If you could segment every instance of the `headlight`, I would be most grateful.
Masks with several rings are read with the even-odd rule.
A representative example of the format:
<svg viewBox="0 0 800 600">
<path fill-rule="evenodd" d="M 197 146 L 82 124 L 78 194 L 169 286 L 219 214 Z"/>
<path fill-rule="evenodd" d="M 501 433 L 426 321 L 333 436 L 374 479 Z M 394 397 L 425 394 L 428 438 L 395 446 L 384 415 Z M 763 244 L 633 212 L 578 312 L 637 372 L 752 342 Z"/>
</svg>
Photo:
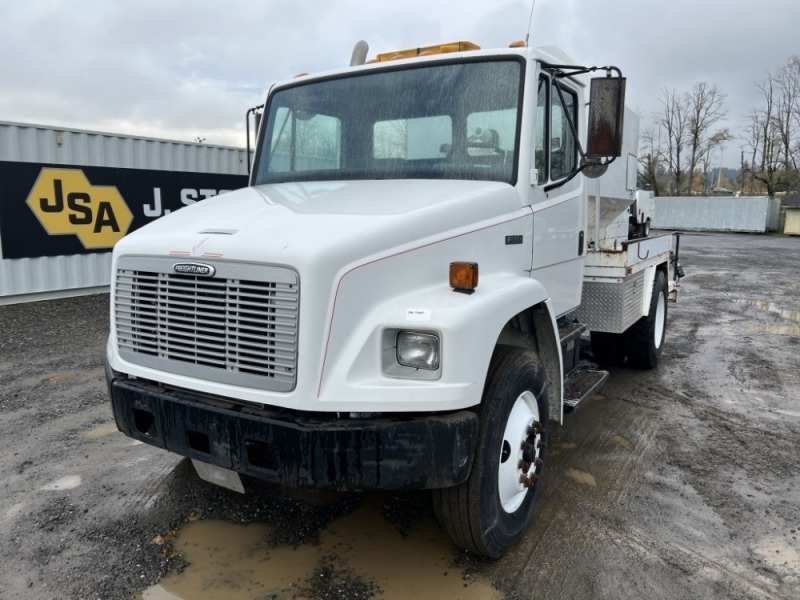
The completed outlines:
<svg viewBox="0 0 800 600">
<path fill-rule="evenodd" d="M 435 334 L 406 331 L 402 331 L 397 334 L 396 345 L 396 356 L 398 364 L 407 367 L 434 371 L 439 369 L 439 338 Z"/>
</svg>

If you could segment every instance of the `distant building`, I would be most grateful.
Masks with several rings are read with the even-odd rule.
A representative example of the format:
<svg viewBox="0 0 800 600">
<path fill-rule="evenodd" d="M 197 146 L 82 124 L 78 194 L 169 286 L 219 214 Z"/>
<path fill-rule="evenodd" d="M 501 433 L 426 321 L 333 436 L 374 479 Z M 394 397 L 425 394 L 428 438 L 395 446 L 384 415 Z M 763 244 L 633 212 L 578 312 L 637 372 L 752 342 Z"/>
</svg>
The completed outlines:
<svg viewBox="0 0 800 600">
<path fill-rule="evenodd" d="M 789 192 L 782 200 L 782 206 L 787 207 L 800 207 L 800 194 L 796 192 Z"/>
</svg>

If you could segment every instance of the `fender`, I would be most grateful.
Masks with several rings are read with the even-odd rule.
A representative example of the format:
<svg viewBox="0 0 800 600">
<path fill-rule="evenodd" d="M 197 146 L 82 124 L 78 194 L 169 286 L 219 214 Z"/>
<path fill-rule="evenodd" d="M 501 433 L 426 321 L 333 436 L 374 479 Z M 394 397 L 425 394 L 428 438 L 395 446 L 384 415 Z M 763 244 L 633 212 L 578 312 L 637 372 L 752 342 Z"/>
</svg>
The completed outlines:
<svg viewBox="0 0 800 600">
<path fill-rule="evenodd" d="M 643 277 L 643 286 L 644 286 L 642 299 L 641 312 L 641 316 L 647 316 L 649 313 L 654 283 L 657 272 L 662 266 L 664 263 L 661 264 L 648 266 L 645 270 Z"/>
<path fill-rule="evenodd" d="M 491 356 L 502 330 L 512 318 L 534 306 L 547 303 L 549 296 L 545 287 L 539 281 L 510 273 L 495 273 L 484 276 L 474 294 L 458 293 L 444 285 L 414 291 L 402 296 L 388 299 L 364 312 L 357 323 L 352 323 L 347 340 L 330 359 L 330 365 L 318 399 L 329 410 L 364 412 L 436 411 L 463 409 L 480 403 Z M 388 375 L 382 370 L 381 357 L 387 352 L 394 352 L 390 333 L 402 330 L 430 332 L 440 336 L 441 368 L 436 380 Z"/>
<path fill-rule="evenodd" d="M 643 287 L 642 302 L 640 309 L 640 316 L 645 316 L 649 313 L 649 309 L 652 296 L 652 290 L 655 279 L 657 267 L 654 265 L 647 267 L 644 271 L 642 282 Z"/>
</svg>

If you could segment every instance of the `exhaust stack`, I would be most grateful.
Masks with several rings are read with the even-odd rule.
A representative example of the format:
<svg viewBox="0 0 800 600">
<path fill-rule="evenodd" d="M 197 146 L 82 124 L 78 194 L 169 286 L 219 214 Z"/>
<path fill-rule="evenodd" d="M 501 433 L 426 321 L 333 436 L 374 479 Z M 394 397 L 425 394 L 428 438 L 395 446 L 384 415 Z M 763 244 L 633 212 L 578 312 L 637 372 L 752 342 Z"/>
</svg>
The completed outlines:
<svg viewBox="0 0 800 600">
<path fill-rule="evenodd" d="M 357 66 L 365 64 L 369 48 L 367 42 L 363 40 L 359 40 L 355 45 L 352 53 L 350 62 L 350 66 Z"/>
</svg>

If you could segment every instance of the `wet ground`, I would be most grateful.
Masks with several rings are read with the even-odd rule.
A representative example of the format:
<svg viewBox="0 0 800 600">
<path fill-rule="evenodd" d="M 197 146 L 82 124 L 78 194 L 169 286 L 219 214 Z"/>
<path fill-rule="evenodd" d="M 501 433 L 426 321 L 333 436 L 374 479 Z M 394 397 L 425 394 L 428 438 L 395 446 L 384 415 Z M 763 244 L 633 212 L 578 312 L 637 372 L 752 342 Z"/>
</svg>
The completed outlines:
<svg viewBox="0 0 800 600">
<path fill-rule="evenodd" d="M 0 308 L 0 598 L 282 599 L 287 598 L 614 598 L 799 598 L 800 590 L 800 238 L 729 234 L 694 234 L 682 238 L 682 260 L 686 273 L 678 305 L 671 305 L 662 366 L 648 373 L 616 368 L 602 391 L 552 432 L 543 492 L 527 535 L 504 560 L 480 561 L 453 548 L 436 527 L 426 494 L 324 494 L 277 489 L 248 480 L 245 496 L 200 482 L 188 461 L 133 441 L 114 430 L 102 370 L 109 300 L 104 295 Z"/>
</svg>

